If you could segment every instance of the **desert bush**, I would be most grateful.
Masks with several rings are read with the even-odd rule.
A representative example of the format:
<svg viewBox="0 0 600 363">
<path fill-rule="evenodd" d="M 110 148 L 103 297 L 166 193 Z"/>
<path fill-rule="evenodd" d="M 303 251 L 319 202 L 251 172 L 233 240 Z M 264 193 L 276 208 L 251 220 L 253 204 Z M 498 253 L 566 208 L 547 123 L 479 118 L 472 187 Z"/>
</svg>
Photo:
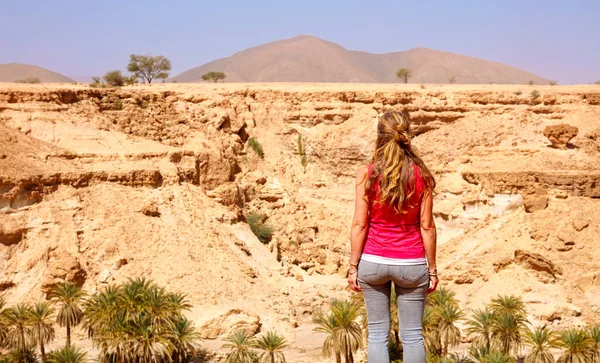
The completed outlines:
<svg viewBox="0 0 600 363">
<path fill-rule="evenodd" d="M 149 105 L 149 104 L 146 100 L 142 100 L 142 101 L 139 105 L 142 109 L 146 109 Z"/>
<path fill-rule="evenodd" d="M 536 103 L 540 100 L 539 99 L 541 96 L 540 92 L 536 90 L 533 90 L 530 94 L 530 98 L 532 103 Z"/>
<path fill-rule="evenodd" d="M 35 84 L 41 83 L 40 79 L 37 77 L 26 77 L 26 78 L 14 81 L 17 83 Z"/>
<path fill-rule="evenodd" d="M 219 81 L 219 80 L 223 80 L 226 78 L 226 74 L 222 72 L 209 72 L 203 75 L 202 76 L 202 80 L 206 81 L 210 81 L 215 83 Z"/>
<path fill-rule="evenodd" d="M 408 69 L 404 68 L 400 68 L 396 73 L 396 77 L 404 81 L 404 83 L 408 83 L 408 81 L 411 77 L 412 79 L 412 72 Z"/>
<path fill-rule="evenodd" d="M 107 73 L 103 76 L 105 83 L 111 86 L 116 87 L 120 87 L 124 86 L 125 82 L 125 79 L 119 70 L 115 70 Z"/>
<path fill-rule="evenodd" d="M 269 225 L 265 223 L 266 217 L 265 215 L 257 213 L 249 213 L 245 215 L 248 224 L 251 230 L 258 239 L 263 243 L 267 243 L 271 240 L 273 232 L 273 228 Z"/>
<path fill-rule="evenodd" d="M 264 153 L 261 144 L 254 138 L 249 138 L 248 141 L 248 147 L 250 147 L 261 159 L 264 158 Z"/>
<path fill-rule="evenodd" d="M 519 90 L 519 91 L 514 92 L 514 94 L 518 96 L 522 95 L 522 91 Z"/>
<path fill-rule="evenodd" d="M 126 85 L 133 85 L 139 83 L 138 78 L 136 75 L 131 75 L 127 77 L 124 77 L 124 81 Z"/>
<path fill-rule="evenodd" d="M 425 89 L 425 85 L 421 84 L 420 87 L 421 89 Z"/>
<path fill-rule="evenodd" d="M 451 84 L 455 84 L 456 82 L 456 78 L 455 76 L 451 76 L 449 79 L 449 83 Z"/>
<path fill-rule="evenodd" d="M 170 60 L 163 56 L 139 55 L 132 55 L 130 57 L 130 61 L 128 65 L 127 70 L 132 73 L 135 77 L 144 79 L 147 83 L 151 84 L 152 80 L 156 78 L 159 79 L 167 79 L 170 74 L 167 72 L 171 70 L 171 64 Z"/>
<path fill-rule="evenodd" d="M 559 81 L 553 80 L 549 82 L 549 85 L 554 86 L 558 84 L 558 82 Z"/>
<path fill-rule="evenodd" d="M 595 81 L 595 85 L 600 85 L 600 80 L 596 82 Z"/>
<path fill-rule="evenodd" d="M 535 83 L 533 82 L 535 81 L 531 80 L 530 81 L 529 80 L 527 84 L 531 86 Z"/>
<path fill-rule="evenodd" d="M 102 87 L 102 85 L 100 77 L 92 77 L 92 82 L 90 83 L 90 87 L 96 88 L 98 87 Z"/>
<path fill-rule="evenodd" d="M 119 111 L 123 109 L 123 104 L 121 100 L 120 99 L 116 99 L 113 104 L 114 110 Z"/>
</svg>

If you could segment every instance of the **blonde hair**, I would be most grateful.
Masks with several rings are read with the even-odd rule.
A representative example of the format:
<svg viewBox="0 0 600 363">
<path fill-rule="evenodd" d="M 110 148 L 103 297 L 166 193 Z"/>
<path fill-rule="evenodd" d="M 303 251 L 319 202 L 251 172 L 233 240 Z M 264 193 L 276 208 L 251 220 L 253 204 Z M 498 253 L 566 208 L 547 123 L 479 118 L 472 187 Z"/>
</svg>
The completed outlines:
<svg viewBox="0 0 600 363">
<path fill-rule="evenodd" d="M 376 202 L 392 207 L 397 213 L 406 213 L 409 208 L 414 208 L 408 202 L 414 194 L 416 189 L 415 185 L 414 164 L 419 168 L 421 177 L 426 188 L 435 189 L 435 179 L 419 155 L 417 150 L 411 143 L 410 116 L 406 111 L 401 112 L 391 111 L 383 114 L 379 119 L 377 128 L 378 134 L 375 153 L 372 160 L 373 168 L 366 182 L 365 188 L 368 196 L 374 195 L 374 188 L 377 184 L 379 193 Z"/>
</svg>

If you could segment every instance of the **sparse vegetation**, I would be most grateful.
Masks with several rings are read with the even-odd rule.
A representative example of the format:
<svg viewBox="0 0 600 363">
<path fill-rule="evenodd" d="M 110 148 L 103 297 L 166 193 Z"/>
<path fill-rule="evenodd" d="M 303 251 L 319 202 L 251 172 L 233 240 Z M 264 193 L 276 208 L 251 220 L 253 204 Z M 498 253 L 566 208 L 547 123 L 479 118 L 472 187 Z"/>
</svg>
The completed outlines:
<svg viewBox="0 0 600 363">
<path fill-rule="evenodd" d="M 540 92 L 536 90 L 533 90 L 530 94 L 530 99 L 532 104 L 538 103 L 541 96 Z"/>
<path fill-rule="evenodd" d="M 456 78 L 455 76 L 451 76 L 449 79 L 449 84 L 455 84 L 456 82 Z"/>
<path fill-rule="evenodd" d="M 425 89 L 425 85 L 423 84 L 421 84 L 420 87 L 421 89 Z"/>
<path fill-rule="evenodd" d="M 600 80 L 596 82 L 595 81 L 595 85 L 600 85 Z"/>
<path fill-rule="evenodd" d="M 304 168 L 305 167 L 308 165 L 308 160 L 304 147 L 301 134 L 298 134 L 297 145 L 298 143 L 298 154 L 300 155 L 301 159 L 301 164 Z"/>
<path fill-rule="evenodd" d="M 171 68 L 171 64 L 170 60 L 163 56 L 137 55 L 132 54 L 130 57 L 130 61 L 128 65 L 127 70 L 133 74 L 136 78 L 141 78 L 150 85 L 154 79 L 164 79 L 168 78 Z"/>
<path fill-rule="evenodd" d="M 124 81 L 126 85 L 133 85 L 139 83 L 138 78 L 136 75 L 131 75 L 127 77 L 124 77 Z"/>
<path fill-rule="evenodd" d="M 102 85 L 100 77 L 92 77 L 92 83 L 90 83 L 90 86 L 94 88 L 101 87 Z"/>
<path fill-rule="evenodd" d="M 248 141 L 248 147 L 252 149 L 261 159 L 264 158 L 264 153 L 261 145 L 256 138 L 249 138 Z"/>
<path fill-rule="evenodd" d="M 265 223 L 266 217 L 265 215 L 257 213 L 249 213 L 245 216 L 248 224 L 251 230 L 256 237 L 263 243 L 267 243 L 271 240 L 273 232 L 273 228 L 269 225 Z"/>
<path fill-rule="evenodd" d="M 125 85 L 125 78 L 122 74 L 120 70 L 115 70 L 107 73 L 103 76 L 104 82 L 110 86 L 115 87 L 121 87 Z"/>
<path fill-rule="evenodd" d="M 553 80 L 549 82 L 549 85 L 554 86 L 558 84 L 558 82 L 559 81 Z"/>
<path fill-rule="evenodd" d="M 356 322 L 360 315 L 362 308 L 360 304 L 354 301 L 342 300 L 333 300 L 331 304 L 330 310 L 327 314 L 317 309 L 313 316 L 313 322 L 319 325 L 313 330 L 327 334 L 323 346 L 323 354 L 326 358 L 335 357 L 336 362 L 341 362 L 341 357 L 345 357 L 345 362 L 354 362 L 354 355 L 363 345 L 363 328 Z"/>
<path fill-rule="evenodd" d="M 123 104 L 121 100 L 120 99 L 116 99 L 113 104 L 114 110 L 119 111 L 123 109 Z"/>
<path fill-rule="evenodd" d="M 513 93 L 518 96 L 522 95 L 522 91 L 519 90 L 515 92 Z"/>
<path fill-rule="evenodd" d="M 202 76 L 202 80 L 207 81 L 213 82 L 215 83 L 226 78 L 226 74 L 223 72 L 216 72 L 212 71 L 214 72 L 209 72 L 203 75 Z"/>
<path fill-rule="evenodd" d="M 411 77 L 412 79 L 412 74 L 411 70 L 404 68 L 400 68 L 396 73 L 396 77 L 404 81 L 404 83 L 408 83 L 408 81 Z"/>
<path fill-rule="evenodd" d="M 532 80 L 530 80 L 530 82 L 529 80 L 527 84 L 531 86 L 534 85 L 534 81 Z"/>
<path fill-rule="evenodd" d="M 37 77 L 26 77 L 26 78 L 18 80 L 15 81 L 15 83 L 35 84 L 41 83 L 40 79 Z"/>
</svg>

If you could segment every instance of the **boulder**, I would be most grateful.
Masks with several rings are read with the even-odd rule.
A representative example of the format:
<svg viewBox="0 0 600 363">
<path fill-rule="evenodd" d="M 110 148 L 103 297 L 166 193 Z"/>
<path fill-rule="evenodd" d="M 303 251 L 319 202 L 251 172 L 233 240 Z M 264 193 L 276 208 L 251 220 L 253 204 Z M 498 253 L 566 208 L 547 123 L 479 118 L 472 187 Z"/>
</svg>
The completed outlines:
<svg viewBox="0 0 600 363">
<path fill-rule="evenodd" d="M 548 198 L 546 190 L 539 188 L 529 190 L 523 193 L 523 202 L 526 212 L 531 213 L 538 210 L 542 210 L 546 208 L 548 204 Z"/>
<path fill-rule="evenodd" d="M 578 128 L 567 124 L 560 124 L 556 125 L 547 126 L 544 130 L 543 135 L 548 138 L 554 148 L 561 149 L 567 149 L 567 146 L 570 140 L 577 136 L 578 132 Z"/>
<path fill-rule="evenodd" d="M 144 215 L 152 217 L 158 217 L 161 215 L 158 209 L 158 206 L 154 203 L 149 203 L 143 207 L 141 211 Z"/>
<path fill-rule="evenodd" d="M 244 206 L 245 197 L 243 192 L 235 182 L 231 182 L 220 185 L 212 191 L 207 191 L 207 195 L 225 206 L 229 206 L 236 205 L 240 207 Z"/>
<path fill-rule="evenodd" d="M 201 326 L 199 330 L 202 339 L 215 339 L 221 336 L 227 336 L 239 330 L 245 331 L 248 335 L 253 336 L 258 332 L 261 326 L 260 316 L 245 312 L 239 309 L 231 309 L 226 313 L 208 321 Z"/>
<path fill-rule="evenodd" d="M 46 294 L 50 293 L 58 283 L 66 281 L 74 283 L 79 286 L 82 286 L 86 279 L 87 275 L 86 271 L 82 267 L 78 259 L 65 251 L 55 256 L 50 258 L 48 268 L 45 276 L 42 282 L 42 291 Z"/>
<path fill-rule="evenodd" d="M 545 272 L 555 277 L 558 275 L 562 274 L 562 269 L 547 258 L 539 254 L 527 251 L 521 250 L 515 250 L 514 259 L 514 263 L 518 264 L 528 269 L 531 269 L 537 271 Z"/>
</svg>

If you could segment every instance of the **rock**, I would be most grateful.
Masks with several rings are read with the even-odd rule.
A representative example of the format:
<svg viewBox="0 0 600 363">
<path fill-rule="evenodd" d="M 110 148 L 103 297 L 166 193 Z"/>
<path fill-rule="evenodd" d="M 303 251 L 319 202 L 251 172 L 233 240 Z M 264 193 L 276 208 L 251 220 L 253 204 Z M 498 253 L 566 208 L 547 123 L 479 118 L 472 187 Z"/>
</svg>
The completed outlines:
<svg viewBox="0 0 600 363">
<path fill-rule="evenodd" d="M 576 217 L 574 221 L 573 222 L 573 227 L 574 227 L 576 231 L 581 231 L 587 227 L 589 226 L 589 221 L 581 218 L 582 217 Z"/>
<path fill-rule="evenodd" d="M 546 190 L 539 188 L 535 188 L 537 189 L 530 190 L 523 193 L 523 201 L 526 212 L 531 213 L 538 210 L 542 210 L 546 208 L 548 204 L 548 198 Z"/>
<path fill-rule="evenodd" d="M 454 279 L 454 283 L 457 284 L 471 284 L 474 282 L 474 278 L 472 276 L 464 275 L 463 276 L 459 276 Z"/>
<path fill-rule="evenodd" d="M 207 191 L 207 195 L 215 200 L 220 203 L 226 206 L 231 206 L 236 205 L 240 207 L 244 207 L 245 195 L 235 181 L 230 183 L 226 183 L 219 186 L 213 190 Z"/>
<path fill-rule="evenodd" d="M 42 291 L 46 294 L 50 293 L 58 283 L 65 281 L 72 282 L 79 286 L 82 286 L 86 279 L 87 275 L 86 271 L 82 267 L 78 259 L 65 251 L 60 253 L 54 257 L 51 257 L 49 261 L 49 266 L 45 276 L 42 282 Z"/>
<path fill-rule="evenodd" d="M 304 278 L 302 274 L 300 273 L 296 273 L 295 275 L 295 279 L 299 281 L 304 281 Z"/>
<path fill-rule="evenodd" d="M 518 264 L 526 268 L 547 273 L 554 277 L 558 275 L 562 274 L 562 269 L 547 258 L 539 254 L 522 250 L 515 250 L 514 259 L 514 263 Z"/>
<path fill-rule="evenodd" d="M 208 321 L 201 326 L 199 330 L 202 339 L 215 339 L 221 336 L 226 336 L 235 332 L 235 331 L 242 330 L 251 336 L 255 335 L 259 330 L 261 326 L 260 317 L 257 315 L 245 312 L 239 309 L 231 309 L 226 313 Z"/>
<path fill-rule="evenodd" d="M 3 292 L 15 286 L 16 286 L 14 282 L 10 280 L 0 280 L 0 292 Z"/>
<path fill-rule="evenodd" d="M 144 215 L 152 217 L 158 217 L 161 215 L 158 209 L 158 206 L 154 203 L 150 203 L 143 207 L 141 211 Z"/>
<path fill-rule="evenodd" d="M 568 144 L 570 140 L 577 136 L 578 132 L 578 128 L 567 124 L 561 124 L 548 126 L 543 130 L 543 135 L 548 138 L 554 148 L 561 149 L 567 149 Z"/>
<path fill-rule="evenodd" d="M 112 275 L 109 269 L 104 269 L 100 275 L 99 281 L 102 283 L 108 283 Z"/>
</svg>

